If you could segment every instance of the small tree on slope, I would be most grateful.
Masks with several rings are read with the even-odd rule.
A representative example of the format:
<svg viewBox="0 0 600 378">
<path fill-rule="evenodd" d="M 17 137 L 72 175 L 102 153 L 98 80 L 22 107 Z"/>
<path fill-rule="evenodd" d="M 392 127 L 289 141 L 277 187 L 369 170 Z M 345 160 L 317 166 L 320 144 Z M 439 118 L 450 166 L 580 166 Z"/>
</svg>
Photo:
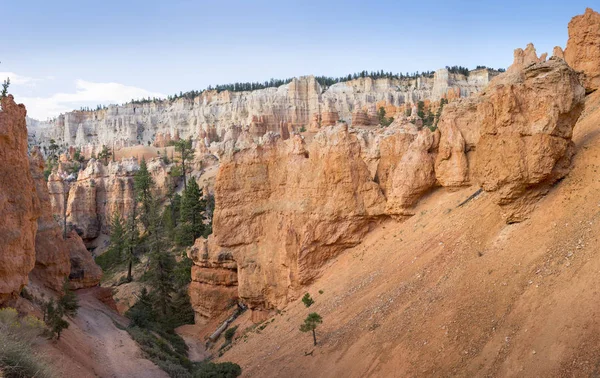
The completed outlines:
<svg viewBox="0 0 600 378">
<path fill-rule="evenodd" d="M 307 332 L 312 331 L 314 344 L 316 347 L 317 343 L 316 337 L 316 333 L 315 331 L 318 325 L 322 323 L 322 317 L 317 313 L 310 313 L 304 321 L 304 322 L 305 323 L 300 326 L 300 331 L 303 332 Z"/>
</svg>

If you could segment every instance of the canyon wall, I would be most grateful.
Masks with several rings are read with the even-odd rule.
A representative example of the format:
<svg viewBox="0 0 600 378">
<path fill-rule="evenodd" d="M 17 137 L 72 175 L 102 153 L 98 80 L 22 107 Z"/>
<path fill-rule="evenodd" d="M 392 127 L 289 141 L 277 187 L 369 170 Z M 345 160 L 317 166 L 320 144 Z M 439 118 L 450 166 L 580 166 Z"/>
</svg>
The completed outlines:
<svg viewBox="0 0 600 378">
<path fill-rule="evenodd" d="M 98 284 L 102 273 L 85 247 L 80 237 L 75 234 L 63 241 L 62 230 L 52 213 L 50 197 L 43 173 L 44 165 L 41 153 L 36 148 L 28 157 L 27 146 L 26 111 L 24 105 L 16 105 L 12 96 L 8 96 L 2 99 L 2 109 L 0 113 L 0 172 L 0 184 L 0 304 L 17 297 L 25 285 L 31 280 L 35 284 L 57 291 L 61 290 L 64 280 L 73 275 L 73 261 L 79 262 L 76 276 L 72 281 L 75 288 L 90 287 Z"/>
<path fill-rule="evenodd" d="M 539 196 L 569 171 L 572 130 L 583 108 L 584 90 L 577 73 L 559 57 L 537 57 L 534 46 L 515 50 L 515 62 L 507 72 L 496 77 L 479 95 L 450 103 L 443 112 L 436 131 L 422 128 L 414 117 L 408 118 L 400 113 L 390 127 L 370 130 L 351 129 L 344 123 L 321 129 L 310 142 L 294 132 L 287 140 L 268 132 L 255 143 L 248 131 L 242 130 L 236 141 L 225 145 L 221 152 L 221 163 L 215 186 L 216 207 L 213 222 L 213 236 L 197 242 L 196 248 L 205 251 L 190 254 L 195 264 L 190 293 L 197 320 L 201 322 L 224 311 L 216 302 L 225 297 L 234 300 L 232 287 L 237 284 L 237 296 L 255 311 L 279 308 L 302 293 L 301 288 L 316 278 L 328 261 L 344 249 L 358 244 L 374 224 L 387 217 L 402 218 L 413 214 L 413 207 L 422 196 L 438 186 L 451 187 L 476 184 L 495 197 L 507 223 L 526 219 Z M 235 270 L 238 280 L 228 279 L 227 291 L 223 290 L 222 276 L 230 277 Z M 227 255 L 227 272 L 213 262 Z M 213 279 L 209 272 L 216 268 Z"/>
<path fill-rule="evenodd" d="M 64 147 L 72 146 L 85 147 L 87 151 L 98 153 L 102 145 L 115 148 L 156 142 L 161 147 L 175 135 L 185 138 L 201 139 L 208 143 L 223 139 L 227 131 L 234 127 L 247 127 L 258 137 L 269 131 L 278 132 L 285 138 L 292 132 L 304 127 L 315 129 L 334 124 L 339 118 L 356 125 L 376 122 L 376 108 L 384 106 L 389 116 L 420 100 L 438 101 L 442 97 L 465 97 L 482 90 L 497 72 L 485 69 L 474 70 L 467 76 L 440 69 L 432 77 L 419 77 L 415 79 L 373 79 L 368 77 L 335 84 L 324 89 L 313 76 L 300 77 L 283 86 L 244 92 L 206 91 L 192 100 L 182 98 L 174 101 L 162 101 L 140 104 L 112 105 L 105 109 L 94 111 L 75 111 L 64 114 L 49 122 L 30 121 L 32 140 L 43 148 L 48 146 L 51 138 Z"/>
<path fill-rule="evenodd" d="M 37 220 L 40 214 L 40 207 L 36 192 L 35 185 L 30 173 L 29 161 L 27 153 L 27 147 L 26 108 L 21 104 L 17 105 L 10 95 L 1 99 L 0 124 L 0 188 L 0 303 L 18 295 L 23 287 L 27 284 L 28 274 L 35 266 L 35 237 L 37 229 Z"/>
</svg>

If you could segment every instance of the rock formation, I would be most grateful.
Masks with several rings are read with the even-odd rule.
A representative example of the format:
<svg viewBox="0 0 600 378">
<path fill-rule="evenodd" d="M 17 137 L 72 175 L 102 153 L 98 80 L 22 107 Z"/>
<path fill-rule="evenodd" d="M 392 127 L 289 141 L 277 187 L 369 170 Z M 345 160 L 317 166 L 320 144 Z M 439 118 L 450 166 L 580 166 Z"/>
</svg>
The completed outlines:
<svg viewBox="0 0 600 378">
<path fill-rule="evenodd" d="M 190 299 L 196 314 L 196 322 L 201 323 L 207 319 L 217 316 L 235 304 L 238 296 L 237 283 L 237 264 L 234 260 L 230 252 L 225 251 L 215 254 L 218 248 L 208 248 L 206 239 L 200 238 L 196 240 L 195 245 L 188 250 L 188 255 L 194 262 L 191 273 L 192 281 L 189 287 L 189 291 Z M 210 240 L 214 243 L 214 238 Z"/>
<path fill-rule="evenodd" d="M 237 290 L 239 297 L 254 308 L 270 308 L 282 304 L 295 295 L 294 290 L 311 281 L 326 261 L 349 246 L 356 245 L 369 229 L 370 224 L 383 214 L 385 200 L 377 184 L 372 181 L 370 173 L 360 154 L 360 145 L 357 137 L 349 133 L 346 125 L 342 124 L 322 130 L 308 146 L 300 136 L 296 135 L 285 141 L 273 134 L 266 134 L 258 145 L 252 144 L 237 152 L 223 155 L 215 190 L 216 207 L 213 222 L 214 234 L 209 238 L 207 259 L 194 259 L 199 268 L 195 268 L 190 292 L 198 317 L 206 316 L 209 312 L 206 298 L 211 298 L 214 288 L 207 279 L 206 268 L 221 256 L 232 256 L 237 266 Z"/>
<path fill-rule="evenodd" d="M 61 289 L 65 279 L 69 274 L 71 268 L 70 261 L 70 253 L 63 239 L 62 228 L 53 215 L 46 181 L 43 174 L 44 162 L 40 152 L 36 150 L 31 154 L 30 163 L 30 170 L 35 183 L 37 197 L 40 204 L 41 212 L 40 216 L 37 221 L 37 230 L 35 238 L 35 266 L 30 276 L 45 286 L 57 291 Z"/>
<path fill-rule="evenodd" d="M 35 237 L 37 229 L 37 220 L 40 210 L 34 182 L 30 174 L 29 161 L 27 154 L 26 108 L 21 104 L 17 105 L 11 95 L 1 99 L 0 125 L 0 199 L 0 303 L 19 294 L 23 286 L 27 285 L 29 272 L 35 267 Z"/>
<path fill-rule="evenodd" d="M 73 289 L 78 289 L 96 286 L 98 285 L 102 277 L 102 270 L 95 262 L 91 254 L 86 248 L 80 236 L 75 231 L 71 231 L 66 240 L 65 239 L 65 244 L 69 252 L 70 264 L 69 280 Z"/>
<path fill-rule="evenodd" d="M 133 209 L 134 198 L 133 177 L 140 167 L 136 159 L 125 159 L 118 162 L 109 161 L 105 167 L 100 160 L 91 159 L 84 170 L 79 171 L 77 178 L 69 187 L 66 212 L 68 227 L 76 229 L 84 240 L 90 240 L 98 236 L 102 230 L 106 232 L 112 216 L 117 212 L 127 218 Z M 62 219 L 63 215 L 65 189 L 61 177 L 61 172 L 55 172 L 49 176 L 48 187 L 53 211 L 56 216 Z M 154 180 L 159 193 L 165 194 L 169 183 L 168 167 L 159 159 L 152 159 L 148 164 L 148 168 Z"/>
<path fill-rule="evenodd" d="M 578 71 L 583 71 L 585 75 L 585 85 L 586 91 L 590 92 L 600 88 L 600 14 L 594 11 L 590 8 L 587 8 L 584 14 L 574 17 L 570 22 L 568 27 L 569 37 L 566 49 L 564 53 L 564 58 L 571 67 Z"/>
<path fill-rule="evenodd" d="M 478 108 L 481 124 L 480 137 L 475 154 L 474 172 L 478 183 L 487 191 L 497 192 L 500 204 L 504 206 L 505 216 L 509 222 L 522 220 L 528 214 L 530 201 L 547 190 L 550 184 L 563 177 L 569 172 L 572 153 L 572 144 L 571 140 L 573 128 L 583 109 L 584 97 L 584 89 L 579 81 L 578 76 L 562 59 L 553 58 L 546 62 L 534 63 L 518 71 L 509 70 L 506 74 L 496 78 L 480 98 Z"/>
<path fill-rule="evenodd" d="M 313 76 L 300 77 L 281 87 L 244 92 L 228 92 L 205 91 L 193 100 L 181 98 L 172 102 L 168 101 L 112 106 L 98 111 L 75 111 L 62 115 L 50 122 L 37 122 L 32 130 L 32 140 L 42 147 L 47 147 L 51 138 L 61 145 L 81 147 L 86 156 L 99 149 L 104 145 L 117 149 L 124 146 L 152 143 L 161 147 L 168 143 L 169 138 L 179 133 L 183 139 L 190 137 L 210 143 L 222 138 L 226 132 L 234 127 L 249 127 L 258 137 L 269 131 L 280 133 L 285 140 L 288 133 L 304 127 L 309 130 L 320 123 L 322 127 L 335 124 L 339 118 L 353 125 L 366 124 L 376 124 L 376 106 L 385 106 L 389 116 L 394 116 L 392 110 L 427 99 L 437 101 L 444 96 L 457 97 L 466 97 L 481 90 L 497 72 L 483 69 L 473 71 L 466 77 L 441 68 L 431 77 L 419 77 L 415 79 L 374 79 L 367 77 L 338 83 L 324 89 Z"/>
<path fill-rule="evenodd" d="M 235 299 L 233 272 L 237 271 L 237 295 L 253 310 L 277 308 L 296 297 L 300 288 L 313 280 L 327 261 L 344 249 L 359 243 L 372 223 L 383 217 L 405 217 L 413 214 L 412 208 L 422 196 L 437 186 L 452 188 L 477 183 L 497 199 L 507 222 L 519 221 L 527 217 L 537 199 L 550 185 L 568 172 L 571 155 L 571 134 L 583 106 L 584 91 L 577 74 L 560 58 L 538 57 L 533 45 L 515 51 L 515 62 L 507 72 L 495 78 L 481 94 L 446 105 L 435 131 L 420 127 L 416 118 L 407 119 L 401 111 L 390 127 L 351 131 L 345 123 L 321 129 L 309 144 L 295 133 L 287 141 L 269 132 L 256 143 L 248 131 L 242 131 L 237 140 L 222 144 L 221 163 L 215 187 L 216 207 L 213 222 L 213 235 L 195 247 L 200 252 L 194 252 L 194 266 L 190 295 L 199 320 L 218 315 L 225 310 L 217 299 Z M 218 265 L 219 256 L 226 256 L 227 267 Z M 367 122 L 371 115 L 364 111 Z"/>
</svg>

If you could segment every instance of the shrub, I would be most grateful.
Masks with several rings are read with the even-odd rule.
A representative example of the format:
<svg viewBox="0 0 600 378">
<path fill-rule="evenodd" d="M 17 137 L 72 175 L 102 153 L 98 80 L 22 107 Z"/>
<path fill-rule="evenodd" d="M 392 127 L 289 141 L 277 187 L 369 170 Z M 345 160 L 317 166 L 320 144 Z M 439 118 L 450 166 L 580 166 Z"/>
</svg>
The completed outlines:
<svg viewBox="0 0 600 378">
<path fill-rule="evenodd" d="M 0 370 L 7 378 L 12 377 L 32 377 L 49 378 L 55 376 L 46 362 L 45 357 L 32 349 L 32 345 L 36 337 L 41 334 L 44 328 L 44 324 L 36 318 L 29 316 L 19 319 L 17 311 L 11 308 L 0 309 Z"/>
<path fill-rule="evenodd" d="M 241 375 L 242 370 L 240 366 L 234 363 L 228 362 L 218 363 L 208 362 L 202 362 L 198 367 L 195 374 L 194 373 L 194 378 L 235 378 Z"/>
<path fill-rule="evenodd" d="M 238 326 L 235 326 L 235 327 L 227 329 L 224 334 L 224 336 L 227 342 L 230 343 L 232 341 Z"/>
<path fill-rule="evenodd" d="M 307 308 L 311 306 L 314 302 L 314 301 L 311 297 L 309 293 L 307 293 L 303 296 L 302 301 Z"/>
</svg>

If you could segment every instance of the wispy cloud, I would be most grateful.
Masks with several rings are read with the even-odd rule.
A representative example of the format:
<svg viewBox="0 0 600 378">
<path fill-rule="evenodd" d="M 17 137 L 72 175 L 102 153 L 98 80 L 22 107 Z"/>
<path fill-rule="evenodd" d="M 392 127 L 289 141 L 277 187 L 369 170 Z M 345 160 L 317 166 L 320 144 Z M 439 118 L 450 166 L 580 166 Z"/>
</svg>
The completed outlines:
<svg viewBox="0 0 600 378">
<path fill-rule="evenodd" d="M 117 104 L 124 103 L 131 100 L 146 97 L 165 97 L 163 93 L 153 92 L 140 88 L 117 83 L 99 83 L 82 80 L 76 80 L 76 91 L 73 93 L 57 93 L 47 97 L 19 97 L 18 102 L 23 102 L 26 106 L 30 117 L 42 120 L 85 106 L 93 107 L 98 104 Z"/>
<path fill-rule="evenodd" d="M 10 81 L 12 85 L 32 86 L 35 86 L 36 82 L 40 81 L 42 79 L 31 78 L 33 77 L 24 76 L 17 74 L 13 72 L 0 72 L 0 81 L 2 81 L 6 79 L 6 78 L 10 78 Z"/>
</svg>

